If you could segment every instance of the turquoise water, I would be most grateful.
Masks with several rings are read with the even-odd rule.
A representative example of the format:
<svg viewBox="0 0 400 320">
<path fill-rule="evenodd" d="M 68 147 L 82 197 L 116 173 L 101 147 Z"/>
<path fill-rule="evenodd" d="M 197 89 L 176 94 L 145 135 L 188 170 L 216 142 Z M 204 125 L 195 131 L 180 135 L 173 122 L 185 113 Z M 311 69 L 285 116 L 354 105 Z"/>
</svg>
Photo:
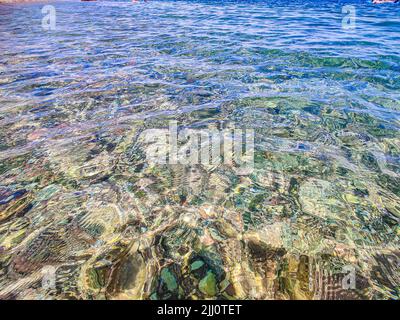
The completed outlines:
<svg viewBox="0 0 400 320">
<path fill-rule="evenodd" d="M 4 299 L 325 299 L 398 299 L 400 294 L 399 246 L 400 226 L 400 25 L 398 4 L 373 5 L 366 1 L 152 1 L 133 4 L 129 2 L 55 2 L 56 30 L 42 30 L 43 4 L 0 5 L 0 296 Z M 254 171 L 243 177 L 229 164 L 153 165 L 144 155 L 153 146 L 142 137 L 146 129 L 165 129 L 173 119 L 180 129 L 242 128 L 255 130 Z M 355 29 L 342 28 L 342 7 L 355 6 Z"/>
</svg>

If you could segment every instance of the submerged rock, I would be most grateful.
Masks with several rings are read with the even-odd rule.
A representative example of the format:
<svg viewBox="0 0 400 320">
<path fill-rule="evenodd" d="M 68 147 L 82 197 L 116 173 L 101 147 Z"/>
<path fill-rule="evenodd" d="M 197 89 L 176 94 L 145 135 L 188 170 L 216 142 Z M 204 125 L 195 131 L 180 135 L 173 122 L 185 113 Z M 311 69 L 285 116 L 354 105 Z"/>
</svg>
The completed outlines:
<svg viewBox="0 0 400 320">
<path fill-rule="evenodd" d="M 14 216 L 21 216 L 31 209 L 32 205 L 31 203 L 32 199 L 31 195 L 27 190 L 23 190 L 13 191 L 9 189 L 0 189 L 0 223 Z"/>
<path fill-rule="evenodd" d="M 199 290 L 204 294 L 207 296 L 214 296 L 217 294 L 216 279 L 214 274 L 210 271 L 209 271 L 205 277 L 199 282 Z"/>
</svg>

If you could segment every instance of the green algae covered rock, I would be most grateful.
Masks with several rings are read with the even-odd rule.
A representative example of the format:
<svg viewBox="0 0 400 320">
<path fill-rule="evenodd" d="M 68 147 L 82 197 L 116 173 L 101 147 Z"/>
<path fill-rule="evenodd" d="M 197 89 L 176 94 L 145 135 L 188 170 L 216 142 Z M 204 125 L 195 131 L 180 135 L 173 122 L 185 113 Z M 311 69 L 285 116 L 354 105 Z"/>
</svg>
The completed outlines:
<svg viewBox="0 0 400 320">
<path fill-rule="evenodd" d="M 166 285 L 169 291 L 173 291 L 177 289 L 177 284 L 176 280 L 174 276 L 169 270 L 170 269 L 166 268 L 161 271 L 161 278 Z"/>
<path fill-rule="evenodd" d="M 214 296 L 217 294 L 216 279 L 215 275 L 210 271 L 206 274 L 206 275 L 199 283 L 199 290 L 203 293 L 208 296 Z"/>
</svg>

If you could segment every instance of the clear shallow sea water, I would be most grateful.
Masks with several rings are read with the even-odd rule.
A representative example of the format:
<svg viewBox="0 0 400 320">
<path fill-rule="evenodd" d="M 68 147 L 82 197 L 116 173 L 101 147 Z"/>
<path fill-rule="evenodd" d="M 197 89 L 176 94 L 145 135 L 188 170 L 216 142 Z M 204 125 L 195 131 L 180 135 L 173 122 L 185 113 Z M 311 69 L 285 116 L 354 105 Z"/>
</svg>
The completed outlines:
<svg viewBox="0 0 400 320">
<path fill-rule="evenodd" d="M 186 299 L 198 298 L 227 299 L 398 299 L 400 294 L 400 204 L 400 35 L 399 4 L 373 5 L 365 1 L 153 1 L 135 4 L 127 2 L 52 2 L 56 9 L 56 30 L 42 30 L 42 4 L 0 5 L 0 297 L 4 299 Z M 144 154 L 152 145 L 141 136 L 146 129 L 167 128 L 170 120 L 177 120 L 179 128 L 249 128 L 255 130 L 254 172 L 241 177 L 231 165 L 151 165 Z M 356 29 L 342 29 L 343 5 L 356 6 Z M 355 289 L 346 289 L 349 274 L 355 274 Z"/>
</svg>

